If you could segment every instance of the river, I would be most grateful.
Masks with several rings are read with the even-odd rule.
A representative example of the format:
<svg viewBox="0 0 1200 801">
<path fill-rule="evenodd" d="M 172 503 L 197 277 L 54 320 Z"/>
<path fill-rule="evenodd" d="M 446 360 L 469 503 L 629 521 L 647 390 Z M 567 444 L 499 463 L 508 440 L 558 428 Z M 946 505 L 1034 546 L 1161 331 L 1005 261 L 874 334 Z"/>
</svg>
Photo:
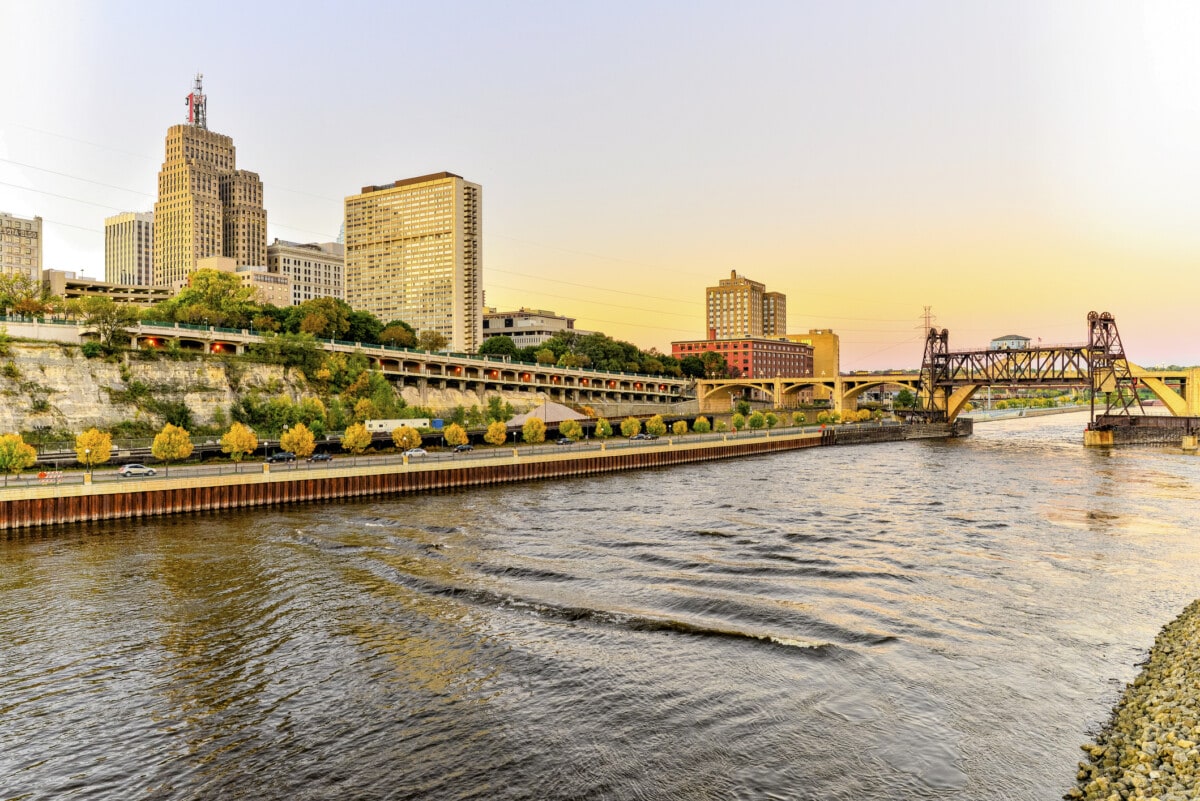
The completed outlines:
<svg viewBox="0 0 1200 801">
<path fill-rule="evenodd" d="M 1085 450 L 1080 444 L 1084 415 L 980 423 L 970 439 L 815 449 L 674 468 L 422 496 L 111 524 L 0 541 L 0 799 L 55 799 L 1057 799 L 1071 785 L 1081 745 L 1098 729 L 1160 628 L 1200 594 L 1200 547 L 1193 521 L 1200 490 L 1200 458 L 1171 449 Z"/>
</svg>

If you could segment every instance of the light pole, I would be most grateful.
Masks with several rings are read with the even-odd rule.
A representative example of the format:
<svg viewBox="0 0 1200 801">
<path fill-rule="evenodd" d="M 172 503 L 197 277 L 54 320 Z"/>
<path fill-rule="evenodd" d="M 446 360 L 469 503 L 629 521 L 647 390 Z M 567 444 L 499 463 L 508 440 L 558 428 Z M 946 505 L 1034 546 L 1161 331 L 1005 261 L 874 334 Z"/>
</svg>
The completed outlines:
<svg viewBox="0 0 1200 801">
<path fill-rule="evenodd" d="M 89 477 L 91 476 L 91 463 L 90 458 L 91 448 L 85 448 L 85 468 L 86 472 Z"/>
</svg>

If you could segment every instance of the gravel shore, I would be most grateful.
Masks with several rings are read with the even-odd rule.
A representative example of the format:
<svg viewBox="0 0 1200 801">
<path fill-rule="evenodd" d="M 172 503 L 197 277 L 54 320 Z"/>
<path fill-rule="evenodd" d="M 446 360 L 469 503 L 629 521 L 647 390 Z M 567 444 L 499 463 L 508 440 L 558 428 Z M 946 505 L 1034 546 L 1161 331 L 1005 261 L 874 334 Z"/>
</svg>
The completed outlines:
<svg viewBox="0 0 1200 801">
<path fill-rule="evenodd" d="M 1122 799 L 1155 799 L 1159 801 L 1191 801 L 1200 797 L 1200 654 L 1200 601 L 1195 601 L 1160 632 L 1141 673 L 1125 691 L 1110 720 L 1094 743 L 1083 746 L 1089 761 L 1080 763 L 1076 786 L 1063 797 L 1070 800 L 1115 801 Z"/>
</svg>

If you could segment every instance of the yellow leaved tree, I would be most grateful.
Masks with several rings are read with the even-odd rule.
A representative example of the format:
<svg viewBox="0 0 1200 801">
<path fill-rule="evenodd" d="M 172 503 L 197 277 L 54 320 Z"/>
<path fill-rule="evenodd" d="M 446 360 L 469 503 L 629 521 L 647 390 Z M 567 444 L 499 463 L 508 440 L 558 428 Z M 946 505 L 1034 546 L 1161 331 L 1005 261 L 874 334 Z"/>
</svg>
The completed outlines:
<svg viewBox="0 0 1200 801">
<path fill-rule="evenodd" d="M 7 486 L 8 473 L 18 473 L 36 463 L 37 453 L 34 447 L 24 442 L 18 433 L 0 435 L 0 472 L 4 472 L 4 485 Z"/>
<path fill-rule="evenodd" d="M 253 430 L 241 423 L 235 421 L 220 440 L 221 450 L 229 455 L 235 464 L 235 472 L 239 469 L 240 462 L 246 455 L 254 452 L 258 446 L 258 440 Z"/>
<path fill-rule="evenodd" d="M 352 453 L 355 464 L 357 457 L 371 445 L 372 439 L 372 435 L 362 423 L 355 423 L 346 429 L 342 438 L 342 447 Z"/>
<path fill-rule="evenodd" d="M 507 427 L 505 423 L 500 421 L 490 423 L 483 439 L 490 444 L 499 446 L 504 444 L 507 440 Z"/>
<path fill-rule="evenodd" d="M 166 474 L 169 475 L 169 465 L 171 461 L 186 459 L 193 451 L 193 445 L 189 432 L 181 427 L 168 423 L 163 428 L 155 437 L 151 447 L 151 453 L 166 464 Z"/>
<path fill-rule="evenodd" d="M 465 429 L 460 425 L 455 423 L 448 426 L 443 433 L 446 443 L 451 446 L 467 445 L 469 439 Z"/>
<path fill-rule="evenodd" d="M 523 441 L 529 444 L 535 444 L 544 442 L 546 429 L 545 423 L 539 418 L 532 417 L 527 420 L 523 426 L 522 433 Z"/>
<path fill-rule="evenodd" d="M 298 423 L 283 433 L 280 439 L 280 446 L 286 451 L 290 451 L 300 458 L 306 458 L 312 455 L 315 448 L 315 438 L 313 433 L 304 423 Z"/>
<path fill-rule="evenodd" d="M 404 450 L 420 447 L 422 443 L 422 439 L 420 434 L 415 428 L 408 426 L 401 426 L 392 431 L 392 436 L 395 447 Z"/>
<path fill-rule="evenodd" d="M 85 469 L 90 473 L 94 465 L 108 462 L 111 457 L 112 440 L 110 433 L 102 432 L 95 428 L 91 428 L 77 436 L 75 446 L 78 462 L 85 465 Z"/>
</svg>

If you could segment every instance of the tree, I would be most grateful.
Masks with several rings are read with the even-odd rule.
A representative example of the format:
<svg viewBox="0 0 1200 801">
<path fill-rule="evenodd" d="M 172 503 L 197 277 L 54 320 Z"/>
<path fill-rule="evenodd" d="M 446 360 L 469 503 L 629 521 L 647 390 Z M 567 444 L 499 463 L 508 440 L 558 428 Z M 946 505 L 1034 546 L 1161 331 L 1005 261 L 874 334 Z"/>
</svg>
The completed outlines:
<svg viewBox="0 0 1200 801">
<path fill-rule="evenodd" d="M 693 431 L 697 433 L 708 433 L 711 429 L 711 423 L 706 417 L 702 416 L 695 418 L 692 427 Z"/>
<path fill-rule="evenodd" d="M 346 335 L 350 341 L 368 344 L 376 344 L 381 342 L 380 338 L 385 327 L 382 321 L 369 312 L 350 310 L 347 316 L 348 328 Z"/>
<path fill-rule="evenodd" d="M 807 419 L 804 413 L 800 412 L 796 412 L 792 414 L 792 426 L 801 426 L 806 425 Z"/>
<path fill-rule="evenodd" d="M 315 449 L 315 438 L 313 432 L 303 423 L 298 423 L 283 433 L 280 439 L 280 447 L 295 454 L 298 458 L 306 458 L 312 455 Z"/>
<path fill-rule="evenodd" d="M 728 363 L 723 355 L 715 351 L 705 351 L 700 357 L 704 366 L 705 376 L 712 379 L 718 379 L 728 377 L 729 373 Z"/>
<path fill-rule="evenodd" d="M 871 410 L 867 409 L 862 409 L 857 412 L 857 420 L 861 422 L 869 421 L 871 418 Z"/>
<path fill-rule="evenodd" d="M 341 442 L 343 449 L 350 451 L 356 464 L 356 458 L 371 445 L 373 435 L 360 423 L 356 423 L 345 429 Z M 392 436 L 395 437 L 395 431 Z"/>
<path fill-rule="evenodd" d="M 914 408 L 916 401 L 916 397 L 912 391 L 906 388 L 901 390 L 897 395 L 894 401 L 894 407 L 903 409 Z"/>
<path fill-rule="evenodd" d="M 444 430 L 443 435 L 447 444 L 456 447 L 460 445 L 468 444 L 469 438 L 463 426 L 457 423 L 453 423 Z"/>
<path fill-rule="evenodd" d="M 575 420 L 566 420 L 559 424 L 559 434 L 572 440 L 577 441 L 583 437 L 583 429 L 580 423 Z"/>
<path fill-rule="evenodd" d="M 108 462 L 111 457 L 112 440 L 110 433 L 102 432 L 95 428 L 91 428 L 77 436 L 75 446 L 78 462 L 85 465 L 87 471 L 90 475 L 93 465 Z"/>
<path fill-rule="evenodd" d="M 594 434 L 597 438 L 602 439 L 610 438 L 613 434 L 613 430 L 610 422 L 604 418 L 598 418 L 594 430 Z"/>
<path fill-rule="evenodd" d="M 368 398 L 362 398 L 354 404 L 354 417 L 357 422 L 364 422 L 368 420 L 379 418 L 379 409 L 372 399 Z"/>
<path fill-rule="evenodd" d="M 641 423 L 637 418 L 630 416 L 623 420 L 620 427 L 622 435 L 628 438 L 636 435 L 641 432 Z"/>
<path fill-rule="evenodd" d="M 5 474 L 3 485 L 7 486 L 8 473 L 19 473 L 26 468 L 35 464 L 37 460 L 37 453 L 34 447 L 24 442 L 19 433 L 0 435 L 0 471 Z"/>
<path fill-rule="evenodd" d="M 749 416 L 751 413 L 751 406 L 749 402 L 743 399 L 737 402 L 735 408 L 736 412 L 744 416 Z"/>
<path fill-rule="evenodd" d="M 546 425 L 540 418 L 532 417 L 527 419 L 523 426 L 522 433 L 523 441 L 528 444 L 537 444 L 545 441 Z"/>
<path fill-rule="evenodd" d="M 667 430 L 667 426 L 661 415 L 655 415 L 646 422 L 645 428 L 647 433 L 656 436 L 662 436 L 666 434 Z"/>
<path fill-rule="evenodd" d="M 142 314 L 145 320 L 191 323 L 240 328 L 247 328 L 252 320 L 262 312 L 262 306 L 256 301 L 255 288 L 243 285 L 239 275 L 211 269 L 202 269 L 191 273 L 188 278 L 189 284 L 173 298 L 156 305 Z"/>
<path fill-rule="evenodd" d="M 166 474 L 169 475 L 169 465 L 171 461 L 186 459 L 193 451 L 193 445 L 188 431 L 184 428 L 167 423 L 155 437 L 152 443 L 151 452 L 154 457 L 166 463 Z"/>
<path fill-rule="evenodd" d="M 551 349 L 545 348 L 535 351 L 535 361 L 541 365 L 552 365 L 556 363 L 558 358 Z"/>
<path fill-rule="evenodd" d="M 695 378 L 701 378 L 705 376 L 706 372 L 704 361 L 698 356 L 694 354 L 690 354 L 679 360 L 679 366 L 683 376 Z"/>
<path fill-rule="evenodd" d="M 503 445 L 507 440 L 507 428 L 505 423 L 501 421 L 495 421 L 490 423 L 484 436 L 485 441 L 496 446 Z"/>
<path fill-rule="evenodd" d="M 756 430 L 765 427 L 765 416 L 760 412 L 756 411 L 748 417 L 746 422 L 750 429 Z"/>
<path fill-rule="evenodd" d="M 235 464 L 235 473 L 239 468 L 240 462 L 246 455 L 254 452 L 258 447 L 258 441 L 254 431 L 242 423 L 234 422 L 220 440 L 221 451 L 228 454 Z"/>
<path fill-rule="evenodd" d="M 416 345 L 416 338 L 410 327 L 395 324 L 391 324 L 384 328 L 380 333 L 378 338 L 380 343 L 386 345 L 409 348 Z"/>
<path fill-rule="evenodd" d="M 764 415 L 765 424 L 768 429 L 773 429 L 779 422 L 779 417 L 773 412 L 769 412 Z"/>
<path fill-rule="evenodd" d="M 677 436 L 681 436 L 686 434 L 688 429 L 687 421 L 679 420 L 672 424 L 672 433 Z"/>
<path fill-rule="evenodd" d="M 732 415 L 730 423 L 734 431 L 743 429 L 746 424 L 745 416 L 739 412 Z"/>
<path fill-rule="evenodd" d="M 90 296 L 81 299 L 78 306 L 82 323 L 87 327 L 93 328 L 104 346 L 110 348 L 128 341 L 126 329 L 137 324 L 140 318 L 138 307 L 128 304 L 120 304 L 107 297 Z"/>
<path fill-rule="evenodd" d="M 417 337 L 416 344 L 418 349 L 429 352 L 440 351 L 446 348 L 448 344 L 448 339 L 441 333 L 435 330 L 427 329 L 421 331 Z"/>
<path fill-rule="evenodd" d="M 477 351 L 479 355 L 484 355 L 505 356 L 512 357 L 516 355 L 518 349 L 513 339 L 510 337 L 502 335 L 487 337 Z"/>
<path fill-rule="evenodd" d="M 489 421 L 506 422 L 514 416 L 514 409 L 512 405 L 504 400 L 498 395 L 493 395 L 488 398 L 487 404 L 486 417 Z"/>
<path fill-rule="evenodd" d="M 391 432 L 393 441 L 396 448 L 406 450 L 413 448 L 420 447 L 422 440 L 420 433 L 414 428 L 407 426 L 400 426 Z"/>
</svg>

